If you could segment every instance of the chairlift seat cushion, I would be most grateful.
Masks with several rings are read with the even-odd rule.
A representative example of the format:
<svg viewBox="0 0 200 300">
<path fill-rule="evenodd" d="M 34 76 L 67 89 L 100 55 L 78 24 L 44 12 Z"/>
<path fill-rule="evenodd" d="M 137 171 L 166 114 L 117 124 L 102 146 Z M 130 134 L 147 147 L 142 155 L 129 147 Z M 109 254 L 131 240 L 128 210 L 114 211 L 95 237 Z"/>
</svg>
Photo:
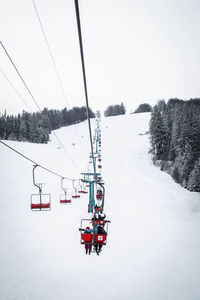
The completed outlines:
<svg viewBox="0 0 200 300">
<path fill-rule="evenodd" d="M 71 203 L 71 200 L 60 200 L 60 203 Z"/>
<path fill-rule="evenodd" d="M 32 203 L 31 205 L 31 209 L 41 209 L 50 208 L 50 203 L 40 203 L 42 204 L 38 203 L 36 204 Z"/>
</svg>

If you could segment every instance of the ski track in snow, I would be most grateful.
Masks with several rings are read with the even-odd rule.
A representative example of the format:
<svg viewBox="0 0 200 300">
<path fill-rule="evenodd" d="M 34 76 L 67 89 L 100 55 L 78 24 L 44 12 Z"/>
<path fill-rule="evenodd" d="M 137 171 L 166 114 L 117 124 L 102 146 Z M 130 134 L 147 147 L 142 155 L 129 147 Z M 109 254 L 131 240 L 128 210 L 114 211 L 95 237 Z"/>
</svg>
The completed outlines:
<svg viewBox="0 0 200 300">
<path fill-rule="evenodd" d="M 88 194 L 73 200 L 72 205 L 64 206 L 59 205 L 60 179 L 38 168 L 36 170 L 37 182 L 46 182 L 43 192 L 52 193 L 52 212 L 31 212 L 30 207 L 30 194 L 37 191 L 32 182 L 32 164 L 28 162 L 2 145 L 0 160 L 1 165 L 0 172 L 1 185 L 0 189 L 1 201 L 0 224 L 0 299 L 34 300 L 73 299 L 150 300 L 200 300 L 200 229 L 200 209 L 199 194 L 190 192 L 180 187 L 165 173 L 154 167 L 149 154 L 149 137 L 146 133 L 150 115 L 147 113 L 106 118 L 102 118 L 102 172 L 106 188 L 105 211 L 108 217 L 112 222 L 109 226 L 108 242 L 98 257 L 95 253 L 87 257 L 84 252 L 84 246 L 80 244 L 79 228 L 81 218 L 87 218 Z M 6 141 L 12 146 L 40 164 L 68 177 L 80 178 L 80 172 L 87 170 L 89 151 L 89 145 L 87 121 L 77 125 L 80 138 L 76 133 L 73 125 L 56 131 L 73 160 L 80 166 L 80 170 L 76 169 L 71 161 L 58 146 L 55 139 L 51 134 L 51 141 L 46 145 Z"/>
</svg>

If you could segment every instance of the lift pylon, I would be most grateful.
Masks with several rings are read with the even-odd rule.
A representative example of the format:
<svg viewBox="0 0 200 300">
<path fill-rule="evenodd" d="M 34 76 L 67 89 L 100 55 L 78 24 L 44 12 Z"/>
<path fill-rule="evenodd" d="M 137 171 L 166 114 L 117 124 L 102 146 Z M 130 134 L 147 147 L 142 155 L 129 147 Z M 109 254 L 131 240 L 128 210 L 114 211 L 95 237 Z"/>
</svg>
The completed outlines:
<svg viewBox="0 0 200 300">
<path fill-rule="evenodd" d="M 88 212 L 91 213 L 93 212 L 93 209 L 95 205 L 94 187 L 94 184 L 98 182 L 99 180 L 96 178 L 101 175 L 99 174 L 101 173 L 82 173 L 80 174 L 84 176 L 84 179 L 82 179 L 82 182 L 84 182 L 88 184 L 89 182 L 89 199 Z M 92 177 L 93 179 L 90 178 Z"/>
</svg>

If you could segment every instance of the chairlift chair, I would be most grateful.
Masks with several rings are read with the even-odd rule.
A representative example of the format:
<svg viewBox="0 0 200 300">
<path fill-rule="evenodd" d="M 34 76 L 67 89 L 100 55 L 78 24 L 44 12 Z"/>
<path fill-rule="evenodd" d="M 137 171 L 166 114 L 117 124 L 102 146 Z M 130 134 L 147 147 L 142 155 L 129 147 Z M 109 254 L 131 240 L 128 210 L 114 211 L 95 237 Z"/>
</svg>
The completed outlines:
<svg viewBox="0 0 200 300">
<path fill-rule="evenodd" d="M 83 186 L 82 184 L 83 188 L 82 193 L 84 194 L 88 194 L 87 188 L 86 190 L 87 185 L 83 182 Z"/>
<path fill-rule="evenodd" d="M 68 192 L 67 194 L 67 189 L 69 188 L 64 188 L 63 185 L 63 180 L 65 179 L 64 176 L 61 180 L 61 188 L 64 192 L 64 194 L 61 194 L 60 197 L 60 204 L 71 204 L 71 196 Z"/>
<path fill-rule="evenodd" d="M 31 210 L 36 211 L 44 211 L 51 210 L 51 195 L 49 194 L 43 194 L 42 189 L 42 185 L 45 183 L 35 183 L 35 170 L 38 165 L 34 165 L 33 168 L 33 184 L 39 189 L 39 193 L 37 194 L 31 194 Z"/>
<path fill-rule="evenodd" d="M 78 191 L 78 193 L 84 193 L 83 185 L 81 184 L 81 180 L 79 178 L 79 187 L 80 187 Z"/>
<path fill-rule="evenodd" d="M 74 181 L 73 179 L 73 186 L 74 192 L 72 196 L 72 198 L 80 198 L 80 194 L 78 194 L 77 189 L 74 184 L 75 179 Z"/>
<path fill-rule="evenodd" d="M 96 198 L 100 200 L 101 198 L 102 200 L 103 193 L 102 189 L 98 189 L 96 194 Z"/>
<path fill-rule="evenodd" d="M 91 219 L 82 219 L 81 221 L 80 228 L 80 232 L 81 234 L 80 239 L 80 243 L 83 244 L 88 244 L 93 246 L 98 245 L 105 245 L 107 244 L 108 228 L 108 223 L 111 221 L 104 220 L 104 225 L 105 223 L 106 228 L 104 228 L 106 232 L 106 234 L 102 233 L 103 234 L 96 234 L 94 233 L 94 229 L 97 224 L 94 223 L 93 224 Z M 91 233 L 83 233 L 85 228 L 88 226 L 92 227 L 91 226 L 91 224 L 93 228 L 93 232 Z M 103 229 L 103 226 L 102 227 Z"/>
</svg>

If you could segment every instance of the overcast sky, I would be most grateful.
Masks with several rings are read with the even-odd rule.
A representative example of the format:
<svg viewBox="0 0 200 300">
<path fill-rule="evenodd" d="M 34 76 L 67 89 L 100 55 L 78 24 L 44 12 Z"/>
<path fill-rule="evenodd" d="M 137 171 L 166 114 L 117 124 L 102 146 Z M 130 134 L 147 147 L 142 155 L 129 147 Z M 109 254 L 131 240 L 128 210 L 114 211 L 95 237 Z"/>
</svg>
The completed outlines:
<svg viewBox="0 0 200 300">
<path fill-rule="evenodd" d="M 200 96 L 200 0 L 79 0 L 87 78 L 89 101 L 91 108 L 104 110 L 109 104 L 116 104 L 123 101 L 128 110 L 136 109 L 138 105 L 145 102 L 154 104 L 160 99 L 167 100 L 172 97 L 187 99 Z M 66 107 L 66 102 L 62 94 L 37 17 L 32 0 L 0 0 L 0 39 L 11 56 L 41 108 L 45 107 L 60 109 Z M 74 0 L 35 0 L 58 70 L 60 74 L 67 97 L 68 107 L 85 105 L 82 75 L 74 4 Z M 0 71 L 0 112 L 17 113 L 28 109 L 2 73 Z M 0 68 L 18 91 L 30 108 L 34 111 L 36 107 L 22 84 L 8 59 L 2 49 L 0 49 Z"/>
</svg>

